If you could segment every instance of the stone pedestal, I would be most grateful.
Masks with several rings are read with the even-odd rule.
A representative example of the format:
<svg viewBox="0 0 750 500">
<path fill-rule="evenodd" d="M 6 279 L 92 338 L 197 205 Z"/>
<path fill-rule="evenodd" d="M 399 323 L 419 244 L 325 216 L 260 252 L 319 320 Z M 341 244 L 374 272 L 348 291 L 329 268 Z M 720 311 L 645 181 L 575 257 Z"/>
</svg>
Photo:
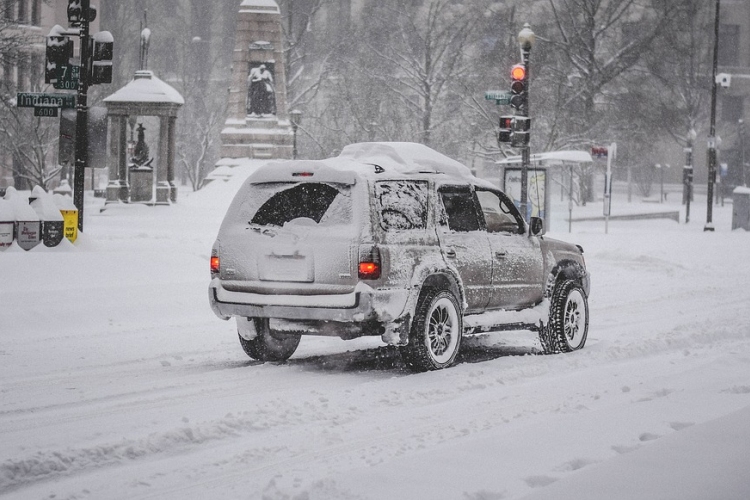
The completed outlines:
<svg viewBox="0 0 750 500">
<path fill-rule="evenodd" d="M 151 202 L 153 195 L 153 181 L 154 173 L 152 168 L 130 168 L 130 202 L 143 203 Z"/>
<path fill-rule="evenodd" d="M 277 159 L 292 157 L 293 135 L 288 112 L 286 89 L 286 76 L 284 66 L 283 39 L 280 10 L 274 0 L 244 0 L 239 8 L 232 65 L 233 70 L 228 100 L 227 119 L 221 134 L 221 156 L 225 158 L 240 158 Z M 264 85 L 262 92 L 268 92 L 261 105 L 257 105 L 258 93 L 258 84 Z"/>
</svg>

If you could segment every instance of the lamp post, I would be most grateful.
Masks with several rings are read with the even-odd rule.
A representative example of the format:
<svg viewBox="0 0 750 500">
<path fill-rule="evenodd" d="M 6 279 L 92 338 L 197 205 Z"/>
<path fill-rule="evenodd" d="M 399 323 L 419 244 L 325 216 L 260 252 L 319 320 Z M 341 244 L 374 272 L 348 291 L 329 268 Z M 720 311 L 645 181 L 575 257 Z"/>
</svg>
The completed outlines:
<svg viewBox="0 0 750 500">
<path fill-rule="evenodd" d="M 368 131 L 369 137 L 369 142 L 374 142 L 376 133 L 376 129 L 378 125 L 378 123 L 374 121 L 369 123 L 369 127 Z"/>
<path fill-rule="evenodd" d="M 535 41 L 535 35 L 527 22 L 518 35 L 522 58 L 522 62 L 525 71 L 524 80 L 524 84 L 526 96 L 519 110 L 521 116 L 530 117 L 529 92 L 529 63 L 530 53 Z M 530 140 L 522 148 L 521 154 L 522 158 L 521 185 L 521 193 L 520 208 L 524 219 L 529 220 L 528 209 L 528 172 L 530 161 Z M 530 128 L 528 133 L 530 134 Z"/>
<path fill-rule="evenodd" d="M 298 154 L 297 145 L 297 133 L 300 122 L 301 124 L 302 113 L 299 109 L 295 109 L 290 112 L 290 118 L 293 134 L 293 159 L 297 159 Z"/>
<path fill-rule="evenodd" d="M 684 192 L 683 201 L 686 206 L 686 213 L 685 224 L 689 223 L 690 217 L 690 204 L 692 200 L 693 192 L 693 166 L 692 161 L 693 145 L 698 133 L 692 127 L 686 138 L 686 147 L 684 151 L 686 156 L 686 162 L 683 171 Z"/>
<path fill-rule="evenodd" d="M 714 231 L 712 219 L 712 213 L 713 195 L 716 172 L 717 143 L 715 133 L 716 112 L 717 90 L 717 81 L 716 81 L 718 61 L 718 44 L 720 13 L 720 0 L 716 0 L 714 31 L 713 64 L 712 67 L 712 89 L 711 104 L 710 127 L 708 138 L 708 152 L 707 150 L 708 162 L 707 216 L 706 223 L 704 227 L 704 231 Z"/>
<path fill-rule="evenodd" d="M 743 186 L 747 186 L 747 182 L 745 170 L 746 167 L 745 162 L 745 150 L 744 143 L 745 127 L 743 119 L 738 119 L 738 136 L 740 148 L 740 174 L 741 176 L 740 181 Z"/>
</svg>

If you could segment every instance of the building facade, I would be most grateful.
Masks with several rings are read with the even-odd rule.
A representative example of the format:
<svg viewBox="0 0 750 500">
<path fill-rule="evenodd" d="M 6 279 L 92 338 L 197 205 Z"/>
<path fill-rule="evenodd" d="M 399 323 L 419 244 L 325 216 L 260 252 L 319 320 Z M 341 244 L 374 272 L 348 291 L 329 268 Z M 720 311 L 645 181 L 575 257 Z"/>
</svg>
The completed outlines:
<svg viewBox="0 0 750 500">
<path fill-rule="evenodd" d="M 720 76 L 717 95 L 717 134 L 721 139 L 719 146 L 719 172 L 724 194 L 728 195 L 732 187 L 750 183 L 750 170 L 747 164 L 750 160 L 750 86 L 750 0 L 721 0 L 718 52 L 718 72 Z"/>
</svg>

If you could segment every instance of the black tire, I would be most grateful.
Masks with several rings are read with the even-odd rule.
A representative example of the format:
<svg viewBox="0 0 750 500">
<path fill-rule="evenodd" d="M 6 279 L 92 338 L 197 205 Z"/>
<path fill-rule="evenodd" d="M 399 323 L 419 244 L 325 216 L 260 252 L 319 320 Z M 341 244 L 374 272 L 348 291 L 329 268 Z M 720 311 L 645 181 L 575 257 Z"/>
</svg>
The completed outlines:
<svg viewBox="0 0 750 500">
<path fill-rule="evenodd" d="M 457 301 L 453 294 L 447 290 L 429 289 L 420 299 L 410 333 L 408 344 L 399 348 L 405 364 L 415 371 L 426 371 L 447 368 L 453 364 L 459 351 L 462 337 L 463 327 L 462 315 Z"/>
<path fill-rule="evenodd" d="M 283 361 L 288 359 L 296 350 L 300 341 L 301 335 L 293 333 L 280 333 L 276 332 L 269 327 L 269 320 L 266 318 L 253 318 L 254 324 L 257 334 L 254 339 L 248 340 L 244 338 L 239 334 L 240 343 L 245 353 L 252 358 L 261 361 Z"/>
<path fill-rule="evenodd" d="M 557 282 L 553 291 L 551 299 L 549 320 L 547 325 L 541 328 L 539 334 L 541 344 L 544 353 L 549 354 L 574 351 L 583 348 L 587 339 L 589 314 L 588 309 L 587 297 L 581 286 L 577 281 L 564 279 Z"/>
</svg>

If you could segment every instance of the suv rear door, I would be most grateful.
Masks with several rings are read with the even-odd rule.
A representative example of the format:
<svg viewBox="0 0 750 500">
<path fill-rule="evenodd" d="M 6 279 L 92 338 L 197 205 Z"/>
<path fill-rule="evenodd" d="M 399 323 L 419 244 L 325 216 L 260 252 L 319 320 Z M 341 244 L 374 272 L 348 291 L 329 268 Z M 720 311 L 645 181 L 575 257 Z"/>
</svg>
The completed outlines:
<svg viewBox="0 0 750 500">
<path fill-rule="evenodd" d="M 283 293 L 304 295 L 323 294 L 340 294 L 352 292 L 356 283 L 356 272 L 352 271 L 353 261 L 352 248 L 358 234 L 354 220 L 352 205 L 353 185 L 344 183 L 302 181 L 296 182 L 263 182 L 246 184 L 233 204 L 221 228 L 218 239 L 222 250 L 222 264 L 221 277 L 227 290 L 267 294 Z"/>
<path fill-rule="evenodd" d="M 442 207 L 438 231 L 442 254 L 445 260 L 456 267 L 464 285 L 468 307 L 466 312 L 480 312 L 486 307 L 490 300 L 492 292 L 492 264 L 490 256 L 490 247 L 486 232 L 483 226 L 476 197 L 469 186 L 442 186 L 438 192 Z"/>
</svg>

